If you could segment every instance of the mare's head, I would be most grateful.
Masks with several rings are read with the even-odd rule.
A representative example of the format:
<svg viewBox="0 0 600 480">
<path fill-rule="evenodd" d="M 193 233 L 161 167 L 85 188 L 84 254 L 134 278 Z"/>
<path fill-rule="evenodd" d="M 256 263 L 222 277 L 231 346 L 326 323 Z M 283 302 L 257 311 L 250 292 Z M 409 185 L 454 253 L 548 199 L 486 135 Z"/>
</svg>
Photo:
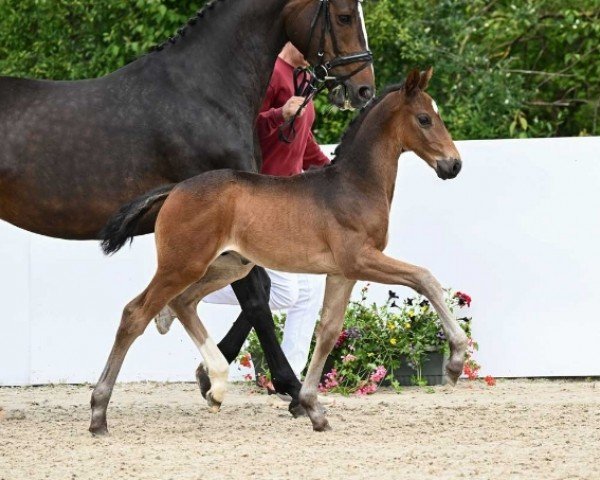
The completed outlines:
<svg viewBox="0 0 600 480">
<path fill-rule="evenodd" d="M 323 79 L 331 80 L 334 76 L 341 84 L 341 88 L 333 89 L 329 97 L 330 101 L 337 106 L 343 108 L 349 105 L 355 108 L 362 108 L 373 96 L 375 91 L 374 76 L 372 65 L 372 57 L 368 49 L 368 43 L 362 7 L 360 0 L 289 0 L 285 12 L 285 28 L 289 39 L 304 56 L 315 69 L 315 73 Z"/>
<path fill-rule="evenodd" d="M 430 68 L 423 73 L 413 69 L 408 76 L 403 87 L 389 96 L 394 98 L 397 119 L 394 123 L 398 126 L 397 132 L 404 151 L 412 151 L 430 165 L 441 179 L 451 179 L 456 177 L 461 170 L 462 164 L 458 151 L 441 117 L 436 102 L 425 92 L 434 69 Z"/>
</svg>

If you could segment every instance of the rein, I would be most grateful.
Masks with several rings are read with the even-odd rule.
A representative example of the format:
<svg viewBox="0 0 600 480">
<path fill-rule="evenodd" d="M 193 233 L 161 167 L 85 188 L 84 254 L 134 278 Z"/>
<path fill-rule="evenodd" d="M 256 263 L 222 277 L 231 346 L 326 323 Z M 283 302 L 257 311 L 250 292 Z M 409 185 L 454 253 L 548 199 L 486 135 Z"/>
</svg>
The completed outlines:
<svg viewBox="0 0 600 480">
<path fill-rule="evenodd" d="M 326 82 L 333 82 L 339 85 L 369 66 L 373 60 L 372 52 L 368 50 L 341 56 L 331 22 L 330 7 L 330 0 L 319 0 L 319 5 L 316 13 L 312 20 L 308 39 L 305 51 L 308 52 L 319 18 L 323 16 L 319 46 L 317 53 L 318 63 L 313 70 L 305 68 L 298 68 L 294 70 L 294 79 L 295 95 L 306 97 L 303 102 L 292 117 L 280 126 L 278 135 L 281 142 L 292 143 L 296 137 L 295 122 L 302 110 L 312 99 L 316 95 L 326 88 Z M 330 70 L 354 63 L 362 63 L 358 67 L 346 75 L 340 76 L 330 75 Z M 331 37 L 335 58 L 325 62 L 325 40 L 327 33 Z M 303 80 L 299 83 L 300 74 Z M 288 134 L 284 133 L 287 128 Z"/>
</svg>

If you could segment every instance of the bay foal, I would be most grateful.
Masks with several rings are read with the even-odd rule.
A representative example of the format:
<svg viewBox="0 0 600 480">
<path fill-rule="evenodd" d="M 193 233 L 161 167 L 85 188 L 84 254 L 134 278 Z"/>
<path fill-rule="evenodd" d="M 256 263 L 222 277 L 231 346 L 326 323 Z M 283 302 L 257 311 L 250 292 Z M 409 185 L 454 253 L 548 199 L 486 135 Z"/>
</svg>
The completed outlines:
<svg viewBox="0 0 600 480">
<path fill-rule="evenodd" d="M 125 308 L 114 346 L 104 373 L 92 396 L 110 392 L 128 348 L 156 314 L 191 284 L 204 276 L 215 259 L 227 252 L 231 268 L 225 278 L 215 279 L 210 288 L 215 288 L 243 276 L 255 264 L 282 271 L 327 274 L 326 289 L 316 347 L 299 398 L 317 432 L 328 429 L 329 425 L 317 400 L 317 387 L 325 362 L 342 328 L 345 310 L 356 280 L 405 285 L 426 296 L 440 316 L 451 350 L 446 374 L 453 384 L 462 372 L 466 346 L 466 336 L 445 304 L 441 286 L 428 270 L 389 257 L 382 253 L 387 243 L 390 206 L 394 190 L 399 154 L 412 150 L 432 167 L 442 179 L 454 178 L 462 168 L 459 154 L 439 115 L 436 104 L 425 91 L 432 73 L 430 69 L 425 72 L 412 71 L 403 85 L 390 88 L 367 107 L 346 133 L 339 148 L 335 165 L 286 179 L 229 170 L 209 172 L 177 184 L 170 193 L 151 193 L 124 207 L 105 228 L 104 248 L 107 253 L 119 249 L 135 230 L 136 223 L 150 207 L 164 200 L 156 221 L 157 271 L 148 287 Z M 201 324 L 194 320 L 195 303 L 179 301 L 170 304 L 197 344 L 204 358 L 211 386 L 206 399 L 217 410 L 225 394 L 226 378 L 221 373 L 226 362 Z M 92 409 L 92 432 L 105 420 L 106 407 L 98 406 Z"/>
</svg>

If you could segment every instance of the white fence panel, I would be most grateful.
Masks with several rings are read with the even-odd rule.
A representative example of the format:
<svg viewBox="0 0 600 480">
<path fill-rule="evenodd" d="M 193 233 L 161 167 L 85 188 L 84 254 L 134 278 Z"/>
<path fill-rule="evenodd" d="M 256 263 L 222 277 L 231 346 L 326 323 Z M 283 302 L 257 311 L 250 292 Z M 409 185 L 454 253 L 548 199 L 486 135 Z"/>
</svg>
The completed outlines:
<svg viewBox="0 0 600 480">
<path fill-rule="evenodd" d="M 465 166 L 458 179 L 443 182 L 421 161 L 409 153 L 401 158 L 390 228 L 389 255 L 428 267 L 443 284 L 471 293 L 473 299 L 474 335 L 481 345 L 478 359 L 483 366 L 482 372 L 500 376 L 581 376 L 600 375 L 600 357 L 597 353 L 600 342 L 600 281 L 597 273 L 600 269 L 600 138 L 517 140 L 458 142 Z M 152 236 L 137 239 L 132 247 L 108 259 L 102 256 L 96 242 L 70 242 L 37 236 L 0 222 L 0 385 L 95 381 L 103 368 L 124 304 L 147 285 L 156 263 Z M 178 324 L 169 335 L 161 337 L 151 325 L 130 351 L 119 380 L 191 380 L 200 356 Z M 202 305 L 199 312 L 215 338 L 220 339 L 237 315 L 238 307 Z M 371 298 L 384 302 L 389 287 L 372 285 Z M 240 378 L 236 367 L 232 367 L 232 376 Z M 410 291 L 390 287 L 408 296 Z"/>
</svg>

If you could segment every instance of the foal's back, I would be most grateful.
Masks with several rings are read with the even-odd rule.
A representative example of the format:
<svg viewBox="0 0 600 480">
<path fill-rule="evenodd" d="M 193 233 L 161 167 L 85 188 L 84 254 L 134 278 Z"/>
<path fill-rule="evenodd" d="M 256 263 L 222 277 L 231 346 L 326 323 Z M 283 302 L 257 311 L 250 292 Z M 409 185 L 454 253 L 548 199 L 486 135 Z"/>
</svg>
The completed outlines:
<svg viewBox="0 0 600 480">
<path fill-rule="evenodd" d="M 333 202 L 340 185 L 334 178 L 338 175 L 333 167 L 290 177 L 277 177 L 230 170 L 213 171 L 194 177 L 179 184 L 168 197 L 157 219 L 156 230 L 160 264 L 162 250 L 169 252 L 186 250 L 191 257 L 197 256 L 206 262 L 206 257 L 213 257 L 224 251 L 235 250 L 255 263 L 270 268 L 293 272 L 326 273 L 337 270 L 330 248 L 331 239 L 328 227 L 336 221 L 327 203 L 327 196 Z"/>
</svg>

